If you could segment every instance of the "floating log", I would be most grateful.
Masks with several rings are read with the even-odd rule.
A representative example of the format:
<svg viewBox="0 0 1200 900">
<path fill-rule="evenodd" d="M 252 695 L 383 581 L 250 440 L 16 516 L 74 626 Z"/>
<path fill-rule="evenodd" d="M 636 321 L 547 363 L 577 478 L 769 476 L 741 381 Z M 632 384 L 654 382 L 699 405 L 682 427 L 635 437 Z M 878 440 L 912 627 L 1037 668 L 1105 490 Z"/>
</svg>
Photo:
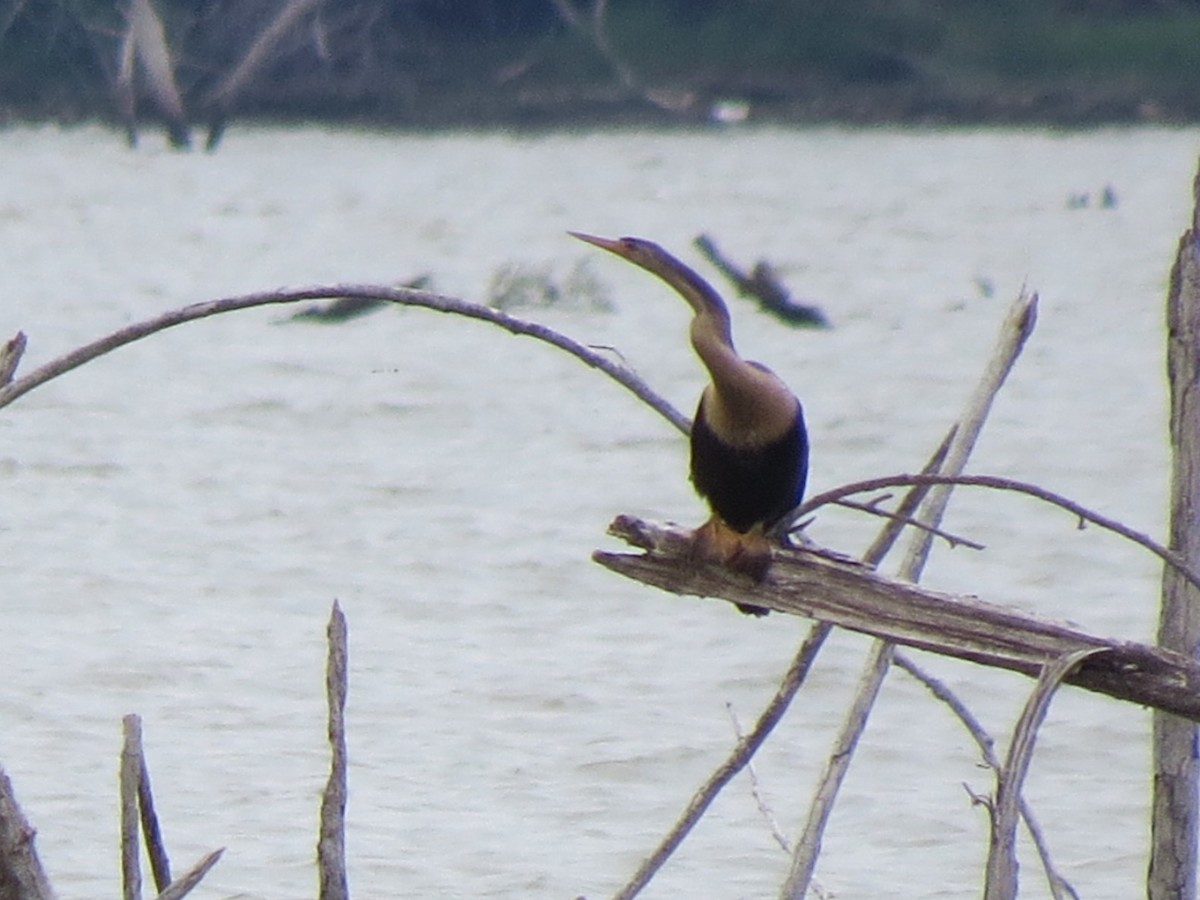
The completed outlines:
<svg viewBox="0 0 1200 900">
<path fill-rule="evenodd" d="M 815 619 L 899 644 L 1037 677 L 1046 663 L 1080 651 L 1097 650 L 1065 678 L 1066 683 L 1200 722 L 1200 664 L 1179 653 L 1139 643 L 1095 636 L 1033 614 L 985 602 L 973 596 L 942 593 L 886 577 L 865 564 L 830 551 L 798 548 L 776 550 L 768 577 L 760 583 L 715 564 L 698 562 L 690 556 L 690 531 L 650 523 L 631 516 L 619 516 L 608 530 L 645 553 L 594 552 L 594 560 L 617 573 L 676 594 L 718 598 L 734 604 L 749 604 L 786 614 Z"/>
<path fill-rule="evenodd" d="M 819 307 L 797 303 L 780 281 L 773 267 L 766 260 L 759 260 L 748 275 L 720 253 L 709 236 L 702 234 L 694 239 L 694 244 L 725 277 L 731 281 L 740 295 L 755 298 L 762 309 L 788 323 L 800 326 L 826 328 L 832 325 Z"/>
</svg>

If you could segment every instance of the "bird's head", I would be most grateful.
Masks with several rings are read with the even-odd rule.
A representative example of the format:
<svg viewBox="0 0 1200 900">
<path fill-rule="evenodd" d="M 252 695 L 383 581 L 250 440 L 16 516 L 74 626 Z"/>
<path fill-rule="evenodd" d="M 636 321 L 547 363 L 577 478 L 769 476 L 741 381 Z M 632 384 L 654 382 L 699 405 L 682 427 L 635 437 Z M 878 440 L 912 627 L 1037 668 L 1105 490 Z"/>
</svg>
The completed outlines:
<svg viewBox="0 0 1200 900">
<path fill-rule="evenodd" d="M 728 312 L 723 301 L 713 288 L 691 268 L 655 243 L 638 237 L 603 238 L 578 232 L 568 232 L 574 237 L 612 253 L 652 273 L 674 289 L 692 306 L 698 316 L 692 328 L 708 329 L 714 332 L 718 340 L 732 346 Z"/>
<path fill-rule="evenodd" d="M 577 232 L 571 231 L 573 237 L 603 249 L 659 276 L 670 280 L 669 275 L 682 265 L 656 243 L 636 237 L 605 238 Z"/>
</svg>

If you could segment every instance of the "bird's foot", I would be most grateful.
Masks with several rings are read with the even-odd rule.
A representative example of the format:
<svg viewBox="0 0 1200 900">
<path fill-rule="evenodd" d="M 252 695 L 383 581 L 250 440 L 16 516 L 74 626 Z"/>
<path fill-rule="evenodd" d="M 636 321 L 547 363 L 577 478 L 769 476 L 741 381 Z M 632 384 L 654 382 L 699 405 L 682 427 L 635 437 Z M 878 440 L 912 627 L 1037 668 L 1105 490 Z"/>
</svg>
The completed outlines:
<svg viewBox="0 0 1200 900">
<path fill-rule="evenodd" d="M 693 560 L 701 562 L 713 562 L 751 578 L 756 582 L 764 582 L 772 562 L 771 545 L 761 528 L 756 527 L 746 534 L 735 531 L 720 519 L 714 516 L 692 533 L 691 556 Z M 754 605 L 737 604 L 739 610 L 747 614 L 759 616 L 767 614 L 768 610 Z"/>
</svg>

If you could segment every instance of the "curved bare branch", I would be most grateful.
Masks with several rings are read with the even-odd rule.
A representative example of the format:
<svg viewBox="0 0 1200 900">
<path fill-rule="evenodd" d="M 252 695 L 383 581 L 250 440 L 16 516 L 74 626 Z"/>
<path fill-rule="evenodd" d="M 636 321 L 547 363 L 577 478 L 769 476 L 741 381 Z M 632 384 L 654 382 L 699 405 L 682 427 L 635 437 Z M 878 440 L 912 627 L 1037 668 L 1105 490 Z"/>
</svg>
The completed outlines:
<svg viewBox="0 0 1200 900">
<path fill-rule="evenodd" d="M 378 300 L 460 315 L 494 324 L 513 334 L 528 336 L 562 349 L 591 367 L 599 370 L 629 390 L 686 435 L 690 429 L 690 420 L 654 391 L 630 369 L 546 326 L 513 317 L 504 312 L 481 304 L 417 289 L 366 285 L 332 285 L 250 294 L 192 304 L 128 326 L 57 358 L 0 388 L 0 409 L 48 381 L 118 348 L 168 328 L 219 314 L 269 305 L 280 305 L 306 301 L 346 298 Z"/>
<path fill-rule="evenodd" d="M 1190 583 L 1200 589 L 1200 574 L 1187 565 L 1186 560 L 1148 536 L 1059 494 L 1034 484 L 1004 477 L 987 475 L 965 475 L 955 476 L 932 474 L 900 474 L 864 480 L 837 487 L 811 497 L 797 508 L 794 517 L 802 517 L 821 507 L 858 493 L 871 492 L 890 487 L 916 485 L 935 485 L 946 484 L 981 487 L 1026 494 L 1072 513 L 1082 521 L 1089 522 L 1119 535 L 1151 552 L 1177 571 Z"/>
</svg>

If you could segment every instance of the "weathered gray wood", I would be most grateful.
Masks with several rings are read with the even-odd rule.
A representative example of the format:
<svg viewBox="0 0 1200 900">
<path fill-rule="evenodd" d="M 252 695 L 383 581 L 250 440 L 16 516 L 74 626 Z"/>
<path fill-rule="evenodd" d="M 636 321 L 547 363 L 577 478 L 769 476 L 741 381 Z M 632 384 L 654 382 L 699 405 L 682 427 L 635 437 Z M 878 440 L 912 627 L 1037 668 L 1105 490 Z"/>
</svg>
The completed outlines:
<svg viewBox="0 0 1200 900">
<path fill-rule="evenodd" d="M 1170 430 L 1173 448 L 1169 548 L 1194 567 L 1200 563 L 1200 398 L 1196 394 L 1200 373 L 1200 265 L 1197 242 L 1200 237 L 1200 173 L 1195 184 L 1193 224 L 1180 241 L 1168 291 L 1168 369 L 1171 399 Z M 1151 854 L 1147 894 L 1150 900 L 1195 900 L 1197 893 L 1197 835 L 1200 830 L 1197 807 L 1198 763 L 1195 750 L 1196 724 L 1165 714 L 1156 714 L 1153 723 L 1153 781 Z M 1200 639 L 1200 591 L 1168 566 L 1164 571 L 1158 641 L 1161 646 L 1193 657 Z"/>
<path fill-rule="evenodd" d="M 379 299 L 400 305 L 413 306 L 487 322 L 516 335 L 528 336 L 564 351 L 619 383 L 686 435 L 690 429 L 690 420 L 659 395 L 637 374 L 606 352 L 595 350 L 544 325 L 520 319 L 485 305 L 427 291 L 374 285 L 336 285 L 314 287 L 291 291 L 272 291 L 194 303 L 127 326 L 52 360 L 8 384 L 0 383 L 0 409 L 43 384 L 116 349 L 172 327 L 220 314 L 265 306 L 342 298 Z"/>
<path fill-rule="evenodd" d="M 142 835 L 150 863 L 156 890 L 163 893 L 172 883 L 170 862 L 154 804 L 152 788 L 143 746 L 140 740 L 136 748 L 138 771 L 137 796 Z"/>
<path fill-rule="evenodd" d="M 997 780 L 997 792 L 991 811 L 991 837 L 985 872 L 984 900 L 1015 900 L 1018 895 L 1018 862 L 1016 852 L 1016 833 L 1020 812 L 1022 787 L 1031 761 L 1038 729 L 1048 710 L 1051 699 L 1065 677 L 1087 657 L 1104 651 L 1094 648 L 1078 651 L 1049 662 L 1043 669 L 1014 730 L 1006 760 Z"/>
<path fill-rule="evenodd" d="M 156 900 L 180 900 L 197 887 L 205 875 L 220 860 L 225 848 L 220 848 L 204 856 L 195 866 L 178 879 L 172 882 L 159 894 Z"/>
<path fill-rule="evenodd" d="M 831 749 L 802 830 L 797 840 L 789 873 L 779 893 L 780 900 L 803 900 L 809 891 L 828 820 L 896 650 L 893 642 L 876 641 L 869 652 L 853 699 Z M 954 428 L 938 473 L 953 476 L 960 476 L 984 427 L 995 398 L 1019 356 L 1036 323 L 1037 295 L 1022 293 L 1008 310 L 992 353 Z M 934 539 L 933 530 L 940 525 L 954 485 L 942 484 L 931 487 L 914 518 L 927 528 L 913 531 L 898 570 L 899 577 L 910 582 L 919 581 Z"/>
<path fill-rule="evenodd" d="M 348 900 L 349 895 L 345 861 L 344 817 L 347 798 L 347 753 L 344 714 L 347 692 L 347 671 L 348 661 L 347 624 L 339 604 L 335 601 L 328 626 L 328 656 L 326 678 L 328 705 L 328 736 L 332 752 L 331 769 L 321 803 L 318 849 L 319 900 Z"/>
<path fill-rule="evenodd" d="M 19 332 L 0 348 L 0 386 L 7 385 L 12 381 L 26 347 L 27 339 L 23 332 Z"/>
<path fill-rule="evenodd" d="M 140 863 L 138 796 L 138 784 L 141 773 L 141 718 L 134 713 L 123 717 L 123 741 L 119 772 L 121 866 L 123 900 L 140 900 L 142 883 Z"/>
<path fill-rule="evenodd" d="M 613 900 L 631 900 L 638 895 L 681 844 L 700 819 L 721 790 L 745 767 L 786 712 L 832 629 L 827 623 L 817 622 L 799 647 L 775 694 L 748 734 L 739 740 L 733 751 L 698 790 L 681 815 L 654 850 L 640 865 L 628 882 L 614 895 Z M 890 519 L 864 556 L 870 564 L 881 562 L 899 535 L 900 527 Z M 931 485 L 912 486 L 896 509 L 901 518 L 909 515 L 919 506 Z M 923 470 L 927 473 L 938 469 L 945 458 L 953 432 L 941 444 Z"/>
<path fill-rule="evenodd" d="M 28 822 L 17 803 L 10 781 L 4 771 L 0 768 L 0 900 L 53 900 L 54 894 L 41 864 L 34 845 L 35 831 Z"/>
<path fill-rule="evenodd" d="M 1080 650 L 1098 648 L 1107 651 L 1088 658 L 1065 682 L 1126 701 L 1170 712 L 1200 722 L 1200 663 L 1168 649 L 1091 635 L 1064 624 L 967 596 L 936 592 L 886 577 L 850 558 L 808 550 L 778 550 L 766 581 L 757 583 L 717 565 L 696 563 L 690 556 L 690 532 L 621 515 L 610 525 L 610 533 L 648 552 L 628 553 L 598 551 L 592 555 L 597 562 L 623 575 L 676 594 L 719 598 L 732 603 L 748 603 L 786 614 L 804 616 L 904 645 L 1036 677 L 1046 662 Z"/>
</svg>

